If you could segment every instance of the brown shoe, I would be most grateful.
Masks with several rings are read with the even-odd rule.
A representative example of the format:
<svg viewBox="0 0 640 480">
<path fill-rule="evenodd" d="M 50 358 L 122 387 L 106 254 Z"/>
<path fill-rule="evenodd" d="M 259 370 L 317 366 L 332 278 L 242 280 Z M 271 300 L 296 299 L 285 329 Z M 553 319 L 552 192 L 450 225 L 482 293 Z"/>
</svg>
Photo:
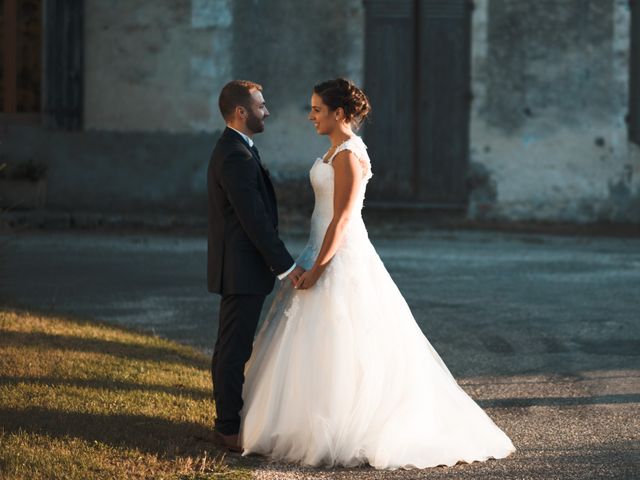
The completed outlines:
<svg viewBox="0 0 640 480">
<path fill-rule="evenodd" d="M 237 452 L 241 453 L 243 450 L 239 443 L 239 438 L 238 434 L 226 435 L 216 431 L 213 431 L 213 443 L 220 447 L 233 452 Z"/>
</svg>

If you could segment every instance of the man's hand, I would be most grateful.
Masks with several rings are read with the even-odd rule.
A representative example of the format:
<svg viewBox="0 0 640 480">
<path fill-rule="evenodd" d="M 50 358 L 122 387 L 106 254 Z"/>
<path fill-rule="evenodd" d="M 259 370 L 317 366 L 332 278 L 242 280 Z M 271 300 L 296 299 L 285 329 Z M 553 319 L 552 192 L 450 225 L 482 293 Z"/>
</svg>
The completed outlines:
<svg viewBox="0 0 640 480">
<path fill-rule="evenodd" d="M 302 267 L 298 266 L 297 266 L 288 274 L 287 278 L 291 281 L 292 286 L 296 287 L 295 286 L 301 276 L 305 271 Z"/>
<path fill-rule="evenodd" d="M 293 285 L 297 289 L 303 290 L 308 289 L 314 286 L 318 280 L 321 275 L 323 270 L 318 268 L 313 268 L 308 271 L 304 272 L 299 278 L 298 282 Z"/>
</svg>

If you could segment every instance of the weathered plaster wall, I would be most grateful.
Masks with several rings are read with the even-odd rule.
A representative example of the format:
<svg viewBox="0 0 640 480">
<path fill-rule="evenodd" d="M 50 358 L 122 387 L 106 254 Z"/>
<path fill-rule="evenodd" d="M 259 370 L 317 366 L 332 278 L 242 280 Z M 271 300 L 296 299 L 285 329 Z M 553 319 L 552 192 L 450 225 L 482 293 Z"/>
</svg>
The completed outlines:
<svg viewBox="0 0 640 480">
<path fill-rule="evenodd" d="M 217 109 L 217 96 L 222 85 L 231 78 L 248 78 L 262 83 L 271 114 L 265 133 L 255 137 L 263 157 L 270 167 L 283 205 L 306 205 L 312 199 L 306 174 L 313 159 L 327 148 L 326 139 L 316 135 L 306 119 L 311 87 L 320 80 L 343 74 L 363 84 L 364 8 L 362 0 L 161 0 L 150 2 L 140 0 L 86 1 L 85 131 L 75 132 L 50 131 L 37 126 L 11 126 L 0 132 L 0 160 L 17 161 L 31 159 L 48 163 L 48 207 L 52 209 L 133 212 L 147 211 L 205 213 L 206 172 L 210 151 L 223 124 Z M 473 46 L 470 178 L 469 218 L 480 219 L 565 221 L 640 221 L 640 148 L 627 142 L 626 126 L 630 13 L 627 0 L 564 0 L 560 2 L 530 2 L 523 0 L 477 0 L 473 18 Z"/>
<path fill-rule="evenodd" d="M 320 80 L 345 74 L 360 82 L 362 78 L 363 48 L 363 8 L 361 0 L 315 0 L 303 3 L 296 0 L 117 0 L 111 1 L 87 0 L 85 10 L 85 130 L 77 132 L 50 131 L 38 126 L 11 125 L 3 133 L 0 156 L 10 161 L 35 160 L 48 164 L 48 209 L 133 212 L 154 211 L 204 213 L 206 208 L 206 171 L 211 151 L 224 124 L 217 107 L 218 92 L 231 78 L 246 78 L 262 83 L 271 114 L 265 133 L 255 137 L 262 156 L 271 169 L 284 204 L 308 204 L 312 198 L 307 173 L 312 160 L 327 149 L 326 139 L 318 137 L 306 118 L 312 86 Z"/>
<path fill-rule="evenodd" d="M 276 171 L 300 173 L 326 146 L 306 121 L 311 88 L 318 81 L 345 74 L 358 81 L 362 80 L 363 44 L 363 8 L 361 0 L 337 0 L 301 2 L 294 0 L 263 1 L 247 0 L 162 0 L 157 2 L 133 1 L 102 2 L 98 0 L 88 0 L 87 7 L 86 125 L 88 129 L 115 131 L 213 132 L 224 127 L 217 105 L 220 88 L 231 78 L 247 78 L 261 83 L 271 113 L 265 133 L 256 139 L 264 156 Z"/>
<path fill-rule="evenodd" d="M 235 0 L 233 9 L 235 25 L 233 60 L 233 72 L 236 77 L 255 79 L 262 84 L 271 113 L 265 133 L 257 138 L 261 151 L 277 174 L 288 177 L 306 175 L 311 162 L 328 149 L 327 139 L 317 135 L 307 119 L 312 88 L 317 82 L 341 75 L 360 83 L 363 78 L 364 44 L 364 13 L 362 0 L 345 0 L 307 1 L 289 0 L 269 1 Z"/>
<path fill-rule="evenodd" d="M 71 132 L 50 131 L 38 127 L 17 125 L 8 128 L 5 132 L 9 140 L 3 143 L 2 156 L 7 159 L 21 161 L 30 159 L 48 164 L 46 208 L 73 212 L 168 213 L 185 212 L 197 215 L 206 212 L 206 170 L 213 136 L 199 133 L 117 132 L 95 131 Z"/>
<path fill-rule="evenodd" d="M 88 0 L 86 4 L 85 37 L 86 64 L 85 69 L 85 127 L 91 130 L 124 131 L 151 131 L 178 132 L 213 131 L 223 124 L 218 117 L 215 94 L 231 76 L 231 55 L 233 36 L 233 19 L 229 0 L 161 0 L 152 2 L 141 0 L 121 0 L 106 2 L 99 0 Z"/>
<path fill-rule="evenodd" d="M 512 0 L 478 0 L 474 16 L 473 33 L 473 89 L 475 98 L 471 123 L 471 163 L 475 189 L 471 195 L 469 214 L 472 218 L 519 220 L 588 221 L 640 221 L 640 162 L 626 138 L 626 129 L 629 28 L 628 2 L 621 0 L 570 0 L 543 3 Z"/>
</svg>

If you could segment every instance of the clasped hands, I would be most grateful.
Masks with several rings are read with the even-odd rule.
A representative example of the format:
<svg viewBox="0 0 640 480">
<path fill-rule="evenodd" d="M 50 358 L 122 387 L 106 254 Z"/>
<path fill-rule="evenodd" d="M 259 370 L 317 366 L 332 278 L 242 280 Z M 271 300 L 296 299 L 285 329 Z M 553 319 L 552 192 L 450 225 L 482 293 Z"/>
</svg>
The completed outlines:
<svg viewBox="0 0 640 480">
<path fill-rule="evenodd" d="M 296 266 L 292 272 L 288 276 L 289 280 L 291 281 L 292 285 L 295 289 L 304 290 L 312 287 L 316 283 L 322 273 L 317 268 L 312 268 L 306 272 L 301 266 Z"/>
</svg>

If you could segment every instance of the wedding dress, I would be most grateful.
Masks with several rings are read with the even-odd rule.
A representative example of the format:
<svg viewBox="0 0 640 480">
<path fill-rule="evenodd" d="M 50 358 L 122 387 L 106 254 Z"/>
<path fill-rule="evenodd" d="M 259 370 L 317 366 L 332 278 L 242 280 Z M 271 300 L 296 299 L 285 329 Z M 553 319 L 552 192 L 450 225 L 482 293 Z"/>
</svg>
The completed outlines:
<svg viewBox="0 0 640 480">
<path fill-rule="evenodd" d="M 355 135 L 338 147 L 327 163 L 318 157 L 310 170 L 310 178 L 315 196 L 315 205 L 311 220 L 310 239 L 296 262 L 306 269 L 311 267 L 321 247 L 326 229 L 333 216 L 333 157 L 347 148 L 361 160 L 364 173 L 355 210 L 350 219 L 340 247 L 315 285 L 307 290 L 295 290 L 288 281 L 282 282 L 266 318 L 255 339 L 252 355 L 245 368 L 240 434 L 244 454 L 259 453 L 272 459 L 314 466 L 354 466 L 366 463 L 379 469 L 420 468 L 505 457 L 515 450 L 511 441 L 458 385 L 415 321 L 407 304 L 385 268 L 370 241 L 360 213 L 365 195 L 366 184 L 372 175 L 366 145 Z"/>
</svg>

